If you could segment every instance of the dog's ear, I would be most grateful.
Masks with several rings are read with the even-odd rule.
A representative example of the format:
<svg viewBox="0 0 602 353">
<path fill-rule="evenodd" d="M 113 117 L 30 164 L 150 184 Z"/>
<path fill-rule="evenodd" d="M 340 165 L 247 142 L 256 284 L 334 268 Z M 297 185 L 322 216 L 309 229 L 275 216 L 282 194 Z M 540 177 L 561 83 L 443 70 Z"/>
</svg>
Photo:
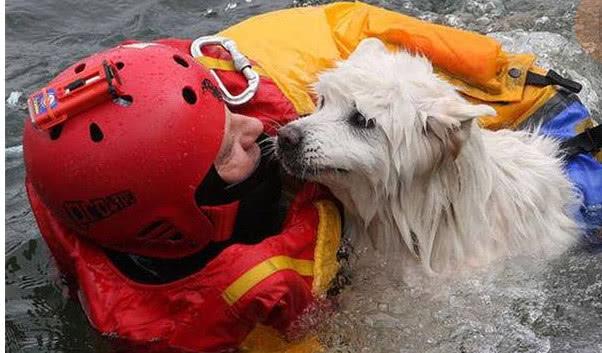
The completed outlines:
<svg viewBox="0 0 602 353">
<path fill-rule="evenodd" d="M 361 57 L 370 53 L 381 52 L 387 52 L 386 48 L 382 41 L 376 38 L 366 38 L 361 41 L 358 45 L 354 51 L 349 57 L 350 60 L 353 60 L 354 58 Z"/>
<path fill-rule="evenodd" d="M 464 143 L 469 138 L 473 119 L 483 116 L 495 116 L 496 112 L 493 108 L 487 105 L 474 105 L 467 102 L 462 99 L 455 99 L 453 100 L 446 100 L 434 105 L 430 111 L 426 114 L 425 130 L 427 134 L 441 142 L 443 154 L 450 156 L 454 159 L 457 158 Z"/>
</svg>

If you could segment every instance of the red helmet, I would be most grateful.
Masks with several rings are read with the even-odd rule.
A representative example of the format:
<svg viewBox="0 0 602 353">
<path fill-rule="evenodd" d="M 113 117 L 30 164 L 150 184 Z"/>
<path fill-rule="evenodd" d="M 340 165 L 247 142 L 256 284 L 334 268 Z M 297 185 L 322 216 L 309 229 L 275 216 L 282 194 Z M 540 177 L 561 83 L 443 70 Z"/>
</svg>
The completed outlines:
<svg viewBox="0 0 602 353">
<path fill-rule="evenodd" d="M 219 240 L 219 213 L 203 210 L 195 203 L 195 192 L 210 169 L 222 143 L 225 121 L 225 107 L 211 75 L 188 54 L 171 46 L 155 43 L 137 43 L 124 45 L 96 54 L 73 65 L 59 75 L 43 90 L 33 95 L 29 100 L 31 119 L 25 123 L 23 146 L 27 177 L 34 191 L 55 217 L 81 235 L 100 245 L 111 249 L 150 257 L 175 258 L 186 256 L 201 250 L 212 240 Z"/>
</svg>

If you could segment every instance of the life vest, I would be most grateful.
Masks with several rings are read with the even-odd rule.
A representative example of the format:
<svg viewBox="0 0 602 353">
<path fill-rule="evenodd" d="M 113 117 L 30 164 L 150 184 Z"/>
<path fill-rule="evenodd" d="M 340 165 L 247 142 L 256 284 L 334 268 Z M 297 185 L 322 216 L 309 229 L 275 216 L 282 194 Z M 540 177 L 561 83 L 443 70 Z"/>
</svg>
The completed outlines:
<svg viewBox="0 0 602 353">
<path fill-rule="evenodd" d="M 172 351 L 211 352 L 238 347 L 249 352 L 315 352 L 321 348 L 314 336 L 288 343 L 282 336 L 315 304 L 317 299 L 323 298 L 338 270 L 337 254 L 342 230 L 339 210 L 329 192 L 316 184 L 306 184 L 297 192 L 291 205 L 281 233 L 270 237 L 255 245 L 237 244 L 229 246 L 197 272 L 182 279 L 165 284 L 154 285 L 135 282 L 120 272 L 104 250 L 82 238 L 59 222 L 43 204 L 28 180 L 26 180 L 28 196 L 40 230 L 62 273 L 77 283 L 77 295 L 91 324 L 101 333 L 116 337 L 145 351 Z M 263 121 L 266 133 L 274 133 L 277 127 L 299 116 L 293 106 L 268 77 L 262 77 L 260 88 L 248 104 L 231 110 L 256 117 Z M 236 93 L 244 88 L 246 81 L 235 71 L 224 71 L 218 75 L 232 92 Z M 191 40 L 165 39 L 156 42 L 189 52 Z M 221 47 L 208 47 L 206 54 L 217 58 L 229 56 Z M 122 44 L 133 44 L 132 40 Z"/>
<path fill-rule="evenodd" d="M 79 297 L 91 322 L 99 331 L 139 342 L 153 341 L 188 350 L 213 350 L 236 345 L 256 352 L 310 352 L 320 350 L 319 343 L 312 337 L 297 344 L 284 342 L 270 327 L 255 326 L 255 322 L 267 322 L 282 330 L 318 296 L 322 296 L 337 270 L 335 252 L 339 245 L 340 220 L 336 206 L 312 186 L 298 194 L 282 234 L 269 238 L 257 245 L 233 245 L 195 274 L 173 283 L 155 286 L 133 283 L 117 271 L 101 250 L 79 238 L 56 221 L 36 196 L 32 188 L 28 187 L 30 201 L 40 229 L 62 271 L 74 277 L 79 286 Z M 535 56 L 528 54 L 511 54 L 503 51 L 499 43 L 486 36 L 433 24 L 362 3 L 337 3 L 324 6 L 290 9 L 255 16 L 217 34 L 236 41 L 239 50 L 250 59 L 261 78 L 258 93 L 246 104 L 232 109 L 239 113 L 259 117 L 272 134 L 276 126 L 314 111 L 316 101 L 311 92 L 311 84 L 316 81 L 318 74 L 348 56 L 363 38 L 378 37 L 392 49 L 401 48 L 428 56 L 441 75 L 455 85 L 467 98 L 493 105 L 499 116 L 481 118 L 481 124 L 489 129 L 517 128 L 560 93 L 555 84 L 567 82 L 533 82 L 529 73 L 545 76 L 547 71 L 534 66 Z M 208 68 L 213 69 L 233 93 L 242 92 L 247 82 L 233 67 L 228 53 L 218 47 L 207 47 L 197 60 Z M 189 52 L 190 41 L 167 40 L 162 42 Z M 267 314 L 276 312 L 277 303 L 286 303 L 280 322 Z M 597 195 L 591 199 L 594 210 L 601 205 Z M 586 110 L 580 106 L 580 115 L 587 116 Z"/>
</svg>

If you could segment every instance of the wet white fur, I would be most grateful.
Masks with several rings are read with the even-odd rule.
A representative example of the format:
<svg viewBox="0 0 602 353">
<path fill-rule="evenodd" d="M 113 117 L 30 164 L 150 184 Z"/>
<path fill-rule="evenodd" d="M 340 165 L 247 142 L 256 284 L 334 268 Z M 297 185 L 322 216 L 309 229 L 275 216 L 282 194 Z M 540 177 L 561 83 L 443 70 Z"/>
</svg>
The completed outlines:
<svg viewBox="0 0 602 353">
<path fill-rule="evenodd" d="M 428 59 L 403 52 L 391 53 L 377 39 L 366 39 L 349 58 L 321 75 L 314 89 L 324 100 L 324 106 L 311 115 L 292 123 L 303 131 L 304 147 L 297 157 L 297 167 L 293 168 L 289 155 L 281 162 L 289 172 L 327 185 L 346 208 L 347 230 L 357 246 L 369 244 L 399 263 L 420 262 L 427 273 L 447 273 L 463 268 L 478 266 L 506 256 L 526 253 L 546 256 L 560 253 L 576 241 L 579 230 L 570 212 L 578 204 L 570 182 L 563 172 L 557 142 L 533 133 L 504 130 L 494 132 L 479 128 L 475 118 L 496 113 L 488 105 L 473 105 L 464 100 L 451 85 L 435 75 Z M 361 129 L 350 124 L 349 117 L 354 107 L 367 118 L 376 119 L 375 129 Z"/>
</svg>

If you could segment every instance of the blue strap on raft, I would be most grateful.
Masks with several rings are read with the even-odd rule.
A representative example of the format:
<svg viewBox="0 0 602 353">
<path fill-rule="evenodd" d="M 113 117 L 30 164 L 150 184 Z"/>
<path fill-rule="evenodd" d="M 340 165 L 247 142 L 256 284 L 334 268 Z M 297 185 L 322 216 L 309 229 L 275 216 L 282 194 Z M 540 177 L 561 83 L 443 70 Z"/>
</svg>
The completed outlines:
<svg viewBox="0 0 602 353">
<path fill-rule="evenodd" d="M 570 153 L 566 156 L 565 171 L 579 192 L 582 203 L 576 215 L 576 219 L 583 224 L 585 240 L 597 248 L 602 249 L 602 163 L 595 158 L 595 151 L 590 152 L 580 151 L 574 154 Z M 529 125 L 541 123 L 540 132 L 545 135 L 551 136 L 570 143 L 577 140 L 575 136 L 579 135 L 579 127 L 584 125 L 591 116 L 588 110 L 579 100 L 576 95 L 561 91 L 556 95 L 529 119 Z M 595 130 L 599 134 L 599 127 Z"/>
</svg>

